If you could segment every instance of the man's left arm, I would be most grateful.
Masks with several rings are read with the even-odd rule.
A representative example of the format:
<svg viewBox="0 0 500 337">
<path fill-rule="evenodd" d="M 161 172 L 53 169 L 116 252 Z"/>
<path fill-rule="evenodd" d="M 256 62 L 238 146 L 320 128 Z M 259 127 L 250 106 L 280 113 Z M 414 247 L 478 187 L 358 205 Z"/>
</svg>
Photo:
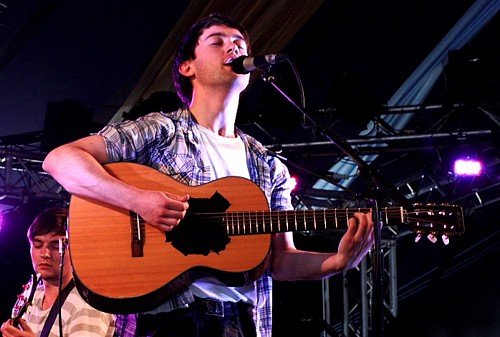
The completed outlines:
<svg viewBox="0 0 500 337">
<path fill-rule="evenodd" d="M 343 271 L 351 269 L 357 266 L 372 247 L 373 243 L 373 223 L 371 217 L 371 213 L 356 213 L 349 221 L 349 225 L 347 230 L 342 237 L 337 252 L 333 253 L 324 253 L 300 250 L 296 249 L 293 240 L 293 233 L 290 232 L 273 235 L 272 244 L 272 274 L 275 279 L 283 281 L 302 280 L 315 280 L 334 275 Z"/>
</svg>

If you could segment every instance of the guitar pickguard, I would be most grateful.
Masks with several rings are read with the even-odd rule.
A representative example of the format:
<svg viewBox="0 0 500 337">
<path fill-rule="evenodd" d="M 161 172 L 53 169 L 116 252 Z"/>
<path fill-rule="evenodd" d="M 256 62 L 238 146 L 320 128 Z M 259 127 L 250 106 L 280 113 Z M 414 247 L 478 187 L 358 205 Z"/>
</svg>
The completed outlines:
<svg viewBox="0 0 500 337">
<path fill-rule="evenodd" d="M 174 229 L 166 234 L 166 241 L 171 242 L 173 246 L 186 256 L 190 254 L 201 254 L 206 256 L 211 252 L 218 253 L 225 249 L 230 240 L 224 225 L 224 219 L 221 215 L 232 205 L 219 192 L 215 192 L 210 198 L 191 198 L 189 201 L 189 207 L 185 217 Z"/>
</svg>

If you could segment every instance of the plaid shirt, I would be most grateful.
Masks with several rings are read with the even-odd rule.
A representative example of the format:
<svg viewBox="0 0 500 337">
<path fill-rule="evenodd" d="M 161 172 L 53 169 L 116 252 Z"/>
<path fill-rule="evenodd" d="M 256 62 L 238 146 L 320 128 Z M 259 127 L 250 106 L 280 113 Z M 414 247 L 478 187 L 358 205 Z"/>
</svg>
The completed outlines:
<svg viewBox="0 0 500 337">
<path fill-rule="evenodd" d="M 209 182 L 212 176 L 211 167 L 201 144 L 199 131 L 188 109 L 180 109 L 170 114 L 160 113 L 152 113 L 136 120 L 109 125 L 98 133 L 105 139 L 109 161 L 114 162 L 121 161 L 134 162 L 150 166 L 189 186 L 195 186 Z M 265 148 L 253 138 L 236 129 L 236 133 L 244 142 L 247 155 L 247 164 L 251 180 L 258 185 L 264 191 L 271 209 L 276 210 L 292 209 L 290 192 L 292 187 L 287 168 L 279 159 L 269 156 Z M 255 282 L 257 293 L 256 309 L 254 313 L 254 319 L 261 336 L 271 336 L 272 324 L 272 280 L 269 267 L 262 277 Z M 134 315 L 117 317 L 116 328 L 117 334 L 122 336 L 121 332 L 134 331 L 133 321 Z"/>
</svg>

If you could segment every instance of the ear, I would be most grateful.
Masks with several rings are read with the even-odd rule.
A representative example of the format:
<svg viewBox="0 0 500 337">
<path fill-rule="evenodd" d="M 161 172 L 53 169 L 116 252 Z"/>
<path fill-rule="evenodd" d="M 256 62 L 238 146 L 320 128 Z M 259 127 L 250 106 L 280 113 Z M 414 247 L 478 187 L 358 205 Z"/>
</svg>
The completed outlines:
<svg viewBox="0 0 500 337">
<path fill-rule="evenodd" d="M 183 62 L 182 62 L 179 67 L 179 72 L 184 76 L 189 77 L 195 74 L 191 66 L 191 62 L 188 60 Z"/>
</svg>

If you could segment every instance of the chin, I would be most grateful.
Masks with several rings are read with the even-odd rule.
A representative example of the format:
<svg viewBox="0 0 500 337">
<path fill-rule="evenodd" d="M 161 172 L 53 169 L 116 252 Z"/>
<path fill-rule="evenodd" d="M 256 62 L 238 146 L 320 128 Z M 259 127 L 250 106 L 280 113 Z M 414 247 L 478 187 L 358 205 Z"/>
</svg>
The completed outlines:
<svg viewBox="0 0 500 337">
<path fill-rule="evenodd" d="M 39 273 L 41 278 L 45 280 L 54 279 L 58 279 L 58 273 L 54 272 L 52 269 L 46 268 L 38 268 L 37 272 Z"/>
</svg>

